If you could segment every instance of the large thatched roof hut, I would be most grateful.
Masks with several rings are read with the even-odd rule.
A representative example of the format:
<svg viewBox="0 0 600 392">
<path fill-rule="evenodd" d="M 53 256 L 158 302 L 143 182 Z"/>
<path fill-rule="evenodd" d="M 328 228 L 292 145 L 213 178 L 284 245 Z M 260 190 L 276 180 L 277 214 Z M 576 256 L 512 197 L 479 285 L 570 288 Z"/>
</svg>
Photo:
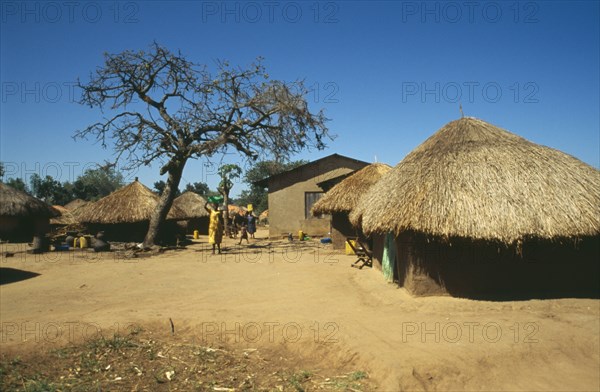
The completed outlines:
<svg viewBox="0 0 600 392">
<path fill-rule="evenodd" d="M 373 163 L 353 173 L 334 186 L 312 206 L 311 213 L 315 216 L 326 214 L 331 215 L 331 234 L 334 248 L 339 249 L 344 248 L 346 237 L 362 236 L 361 228 L 351 225 L 348 216 L 350 212 L 354 209 L 362 195 L 370 188 L 381 179 L 382 176 L 391 170 L 391 166 L 381 163 Z"/>
<path fill-rule="evenodd" d="M 590 281 L 590 272 L 595 282 L 598 272 L 598 241 L 600 230 L 600 171 L 563 152 L 534 143 L 479 119 L 463 118 L 447 124 L 410 153 L 389 173 L 363 196 L 351 216 L 353 223 L 360 223 L 366 232 L 393 233 L 397 236 L 398 280 L 412 291 L 424 294 L 441 292 L 455 294 L 502 289 L 512 285 L 511 291 L 537 290 L 535 295 L 559 288 L 567 290 L 577 287 L 598 291 L 598 283 Z M 507 268 L 507 259 L 520 260 L 515 269 Z"/>
<path fill-rule="evenodd" d="M 209 215 L 204 206 L 205 206 L 206 200 L 201 196 L 193 192 L 189 191 L 185 192 L 174 200 L 173 205 L 175 208 L 179 208 L 182 212 L 185 218 L 186 219 L 178 224 L 182 225 L 188 234 L 193 233 L 196 229 L 202 234 L 208 234 L 208 229 Z"/>
<path fill-rule="evenodd" d="M 15 189 L 5 184 L 0 183 L 0 238 L 4 240 L 19 241 L 27 241 L 31 240 L 32 236 L 42 236 L 49 230 L 49 219 L 60 215 L 50 205 L 23 192 Z"/>
<path fill-rule="evenodd" d="M 58 215 L 58 213 L 52 210 L 51 206 L 43 201 L 33 197 L 24 192 L 20 191 L 0 182 L 0 216 L 9 216 L 21 218 L 40 217 L 50 218 Z"/>
<path fill-rule="evenodd" d="M 92 232 L 103 230 L 106 238 L 114 241 L 142 241 L 147 231 L 149 221 L 158 203 L 159 197 L 136 179 L 130 184 L 115 191 L 87 207 L 78 217 L 79 221 L 86 224 Z M 175 206 L 168 212 L 167 221 L 173 221 L 185 218 L 185 213 Z M 172 225 L 162 231 L 166 234 L 174 229 Z"/>
</svg>

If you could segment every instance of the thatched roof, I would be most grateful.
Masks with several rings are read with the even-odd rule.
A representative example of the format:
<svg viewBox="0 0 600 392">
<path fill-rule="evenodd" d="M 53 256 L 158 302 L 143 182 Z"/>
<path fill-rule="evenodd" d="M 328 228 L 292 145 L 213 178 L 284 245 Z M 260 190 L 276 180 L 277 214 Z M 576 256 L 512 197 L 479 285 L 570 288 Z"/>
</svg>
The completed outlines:
<svg viewBox="0 0 600 392">
<path fill-rule="evenodd" d="M 268 219 L 269 214 L 269 210 L 268 209 L 264 211 L 258 216 L 259 221 L 263 221 L 267 219 Z"/>
<path fill-rule="evenodd" d="M 70 225 L 78 223 L 70 210 L 65 207 L 58 205 L 53 205 L 52 208 L 54 210 L 60 215 L 56 217 L 51 219 L 50 220 L 50 224 L 57 225 Z"/>
<path fill-rule="evenodd" d="M 313 205 L 311 211 L 312 215 L 329 214 L 336 212 L 349 212 L 355 207 L 358 202 L 359 198 L 385 174 L 392 169 L 389 165 L 378 163 L 373 163 L 357 171 L 333 187 Z"/>
<path fill-rule="evenodd" d="M 244 212 L 248 210 L 244 207 L 239 206 L 230 204 L 228 206 L 228 211 L 229 215 L 231 215 L 238 214 L 240 211 Z"/>
<path fill-rule="evenodd" d="M 75 210 L 90 203 L 91 202 L 87 201 L 77 198 L 79 199 L 75 199 L 70 202 L 66 204 L 65 204 L 64 208 L 71 211 Z"/>
<path fill-rule="evenodd" d="M 75 221 L 79 222 L 79 216 L 85 211 L 90 208 L 93 202 L 80 199 L 76 199 L 63 206 L 68 210 L 70 214 L 74 219 Z"/>
<path fill-rule="evenodd" d="M 412 230 L 436 236 L 449 237 L 455 236 L 512 243 L 525 238 L 557 239 L 563 237 L 576 237 L 600 234 L 600 171 L 567 154 L 551 148 L 535 144 L 507 131 L 475 118 L 463 118 L 447 124 L 410 153 L 379 182 L 364 195 L 350 217 L 354 224 L 362 223 L 362 228 L 367 232 L 398 232 Z"/>
<path fill-rule="evenodd" d="M 231 213 L 237 213 L 239 211 L 240 207 L 236 205 L 229 204 L 228 207 L 228 211 Z"/>
<path fill-rule="evenodd" d="M 0 216 L 7 216 L 23 218 L 51 218 L 59 215 L 59 213 L 51 208 L 51 206 L 44 202 L 31 196 L 26 193 L 15 189 L 5 184 L 0 183 Z"/>
<path fill-rule="evenodd" d="M 87 210 L 91 208 L 94 202 L 90 201 L 86 201 L 83 203 L 79 204 L 79 206 L 75 208 L 70 210 L 70 212 L 75 218 L 75 219 L 79 221 L 79 216 Z"/>
<path fill-rule="evenodd" d="M 204 208 L 206 201 L 203 197 L 193 192 L 188 191 L 185 192 L 174 200 L 173 205 L 174 206 L 182 211 L 186 219 L 201 218 L 209 215 L 205 208 Z"/>
<path fill-rule="evenodd" d="M 115 191 L 109 195 L 86 207 L 78 217 L 79 222 L 87 223 L 108 224 L 141 222 L 150 220 L 152 214 L 155 210 L 159 199 L 159 197 L 148 188 L 136 180 L 130 184 Z M 176 207 L 172 207 L 166 219 L 184 219 L 184 212 Z"/>
</svg>

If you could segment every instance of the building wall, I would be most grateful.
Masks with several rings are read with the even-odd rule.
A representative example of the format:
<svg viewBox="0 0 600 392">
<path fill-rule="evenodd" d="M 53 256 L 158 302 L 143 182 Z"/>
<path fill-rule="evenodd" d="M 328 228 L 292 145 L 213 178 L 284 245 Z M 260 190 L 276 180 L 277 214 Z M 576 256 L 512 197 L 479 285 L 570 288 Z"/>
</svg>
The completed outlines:
<svg viewBox="0 0 600 392">
<path fill-rule="evenodd" d="M 268 197 L 269 211 L 269 234 L 271 238 L 280 238 L 290 232 L 296 235 L 300 229 L 310 236 L 326 236 L 330 229 L 330 220 L 315 218 L 305 219 L 305 192 L 323 192 L 317 183 L 357 170 L 365 166 L 359 162 L 339 161 L 333 159 L 322 164 L 298 168 L 287 175 L 278 177 L 269 182 L 269 193 Z"/>
<path fill-rule="evenodd" d="M 330 219 L 326 218 L 321 219 L 315 218 L 309 219 L 303 219 L 299 220 L 299 228 L 307 235 L 313 237 L 325 237 L 329 235 L 330 229 Z"/>
<path fill-rule="evenodd" d="M 333 213 L 331 219 L 331 232 L 332 244 L 334 249 L 345 249 L 346 239 L 349 237 L 355 237 L 359 235 L 360 231 L 355 228 L 350 222 L 348 217 L 348 213 Z"/>
<path fill-rule="evenodd" d="M 561 243 L 554 243 L 546 241 L 530 241 L 523 244 L 520 250 L 513 247 L 505 247 L 480 241 L 458 240 L 452 241 L 452 245 L 427 240 L 417 235 L 404 234 L 397 238 L 399 284 L 416 296 L 440 295 L 493 300 L 571 297 L 585 297 L 598 298 L 600 293 L 600 284 L 597 278 L 600 273 L 600 237 L 593 237 L 582 240 L 576 245 L 571 242 Z"/>
</svg>

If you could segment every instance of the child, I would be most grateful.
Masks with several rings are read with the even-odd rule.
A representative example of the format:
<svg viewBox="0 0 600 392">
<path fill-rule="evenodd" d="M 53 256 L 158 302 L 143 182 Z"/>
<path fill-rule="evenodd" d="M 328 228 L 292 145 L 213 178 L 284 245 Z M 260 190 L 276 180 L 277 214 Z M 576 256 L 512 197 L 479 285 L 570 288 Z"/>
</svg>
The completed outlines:
<svg viewBox="0 0 600 392">
<path fill-rule="evenodd" d="M 244 238 L 245 240 L 246 238 L 247 243 L 249 243 L 248 236 L 247 226 L 246 224 L 242 224 L 241 227 L 240 236 L 240 240 L 238 244 L 239 246 Z"/>
</svg>

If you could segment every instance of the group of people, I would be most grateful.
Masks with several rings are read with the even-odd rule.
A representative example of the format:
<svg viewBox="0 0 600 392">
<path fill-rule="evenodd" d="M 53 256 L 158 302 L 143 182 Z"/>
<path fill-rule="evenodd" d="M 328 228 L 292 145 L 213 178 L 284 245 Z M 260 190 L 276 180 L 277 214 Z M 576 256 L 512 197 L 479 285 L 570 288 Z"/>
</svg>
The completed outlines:
<svg viewBox="0 0 600 392">
<path fill-rule="evenodd" d="M 214 255 L 216 249 L 220 255 L 224 228 L 224 220 L 222 212 L 218 208 L 218 203 L 209 203 L 207 202 L 204 207 L 209 214 L 209 227 L 208 232 L 209 242 L 212 246 L 212 252 Z M 254 235 L 256 231 L 256 217 L 251 210 L 243 212 L 241 210 L 234 218 L 229 221 L 233 230 L 232 233 L 235 233 L 234 238 L 239 230 L 240 234 L 240 239 L 238 244 L 240 244 L 244 238 L 249 244 L 249 238 L 255 238 Z"/>
<path fill-rule="evenodd" d="M 241 244 L 242 240 L 246 239 L 247 243 L 249 243 L 249 238 L 255 238 L 254 235 L 256 231 L 256 218 L 253 214 L 251 209 L 247 211 L 242 211 L 238 212 L 232 220 L 232 237 L 236 238 L 238 231 L 240 234 L 240 239 L 239 244 Z"/>
</svg>

